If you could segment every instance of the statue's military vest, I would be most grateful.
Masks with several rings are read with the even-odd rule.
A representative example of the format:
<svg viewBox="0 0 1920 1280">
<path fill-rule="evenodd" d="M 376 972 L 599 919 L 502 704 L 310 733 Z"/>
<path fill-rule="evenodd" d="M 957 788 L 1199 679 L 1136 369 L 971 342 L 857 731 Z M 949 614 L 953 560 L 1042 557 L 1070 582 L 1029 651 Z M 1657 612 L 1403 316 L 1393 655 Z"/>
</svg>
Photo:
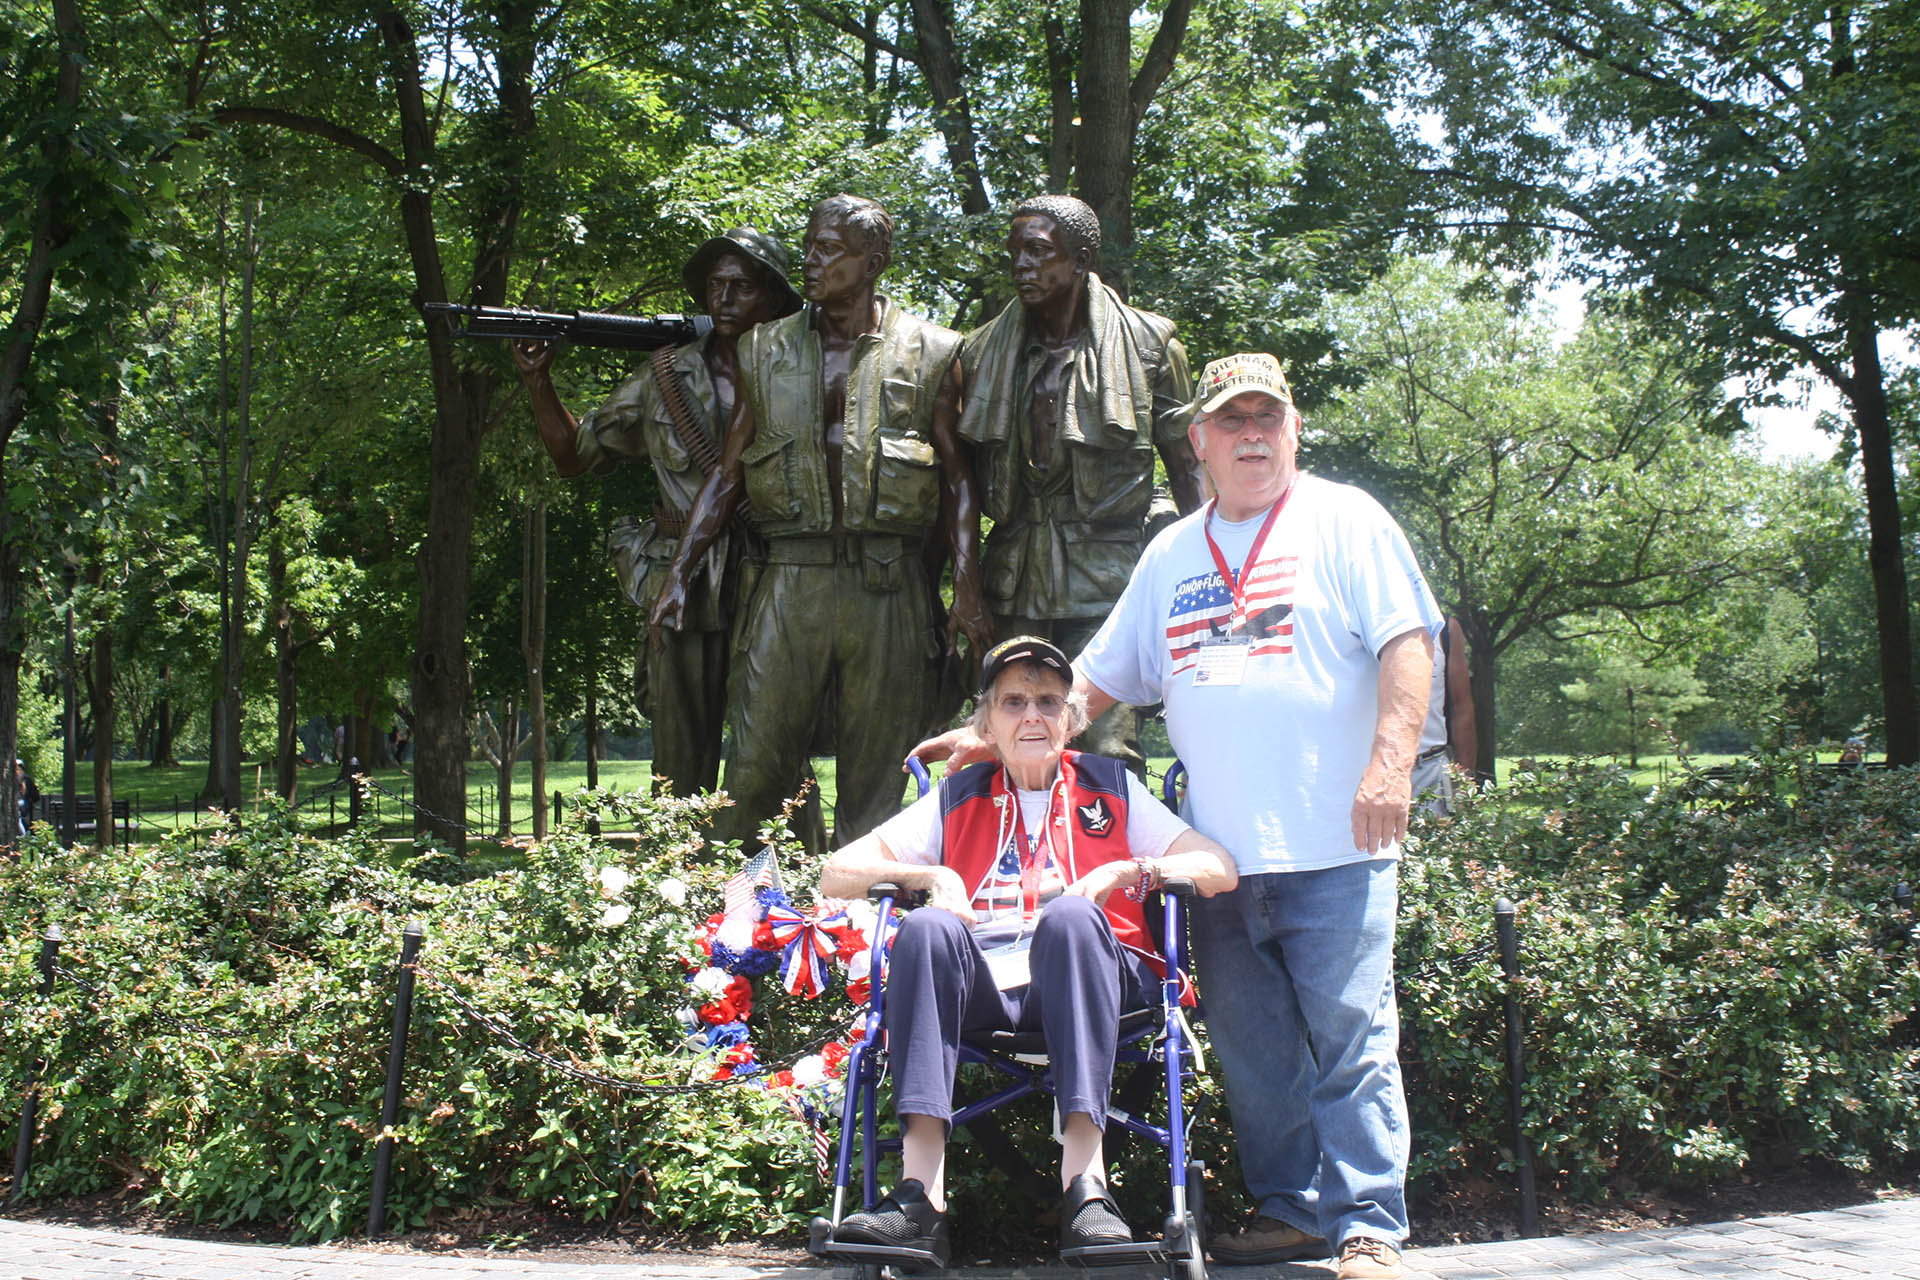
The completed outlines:
<svg viewBox="0 0 1920 1280">
<path fill-rule="evenodd" d="M 1062 397 L 1058 463 L 1044 476 L 1030 463 L 1029 366 L 1017 358 L 1027 336 L 1019 302 L 966 338 L 962 359 L 970 383 L 959 434 L 974 446 L 976 491 L 994 528 L 985 545 L 983 585 L 990 608 L 1003 617 L 1104 618 L 1122 592 L 1145 544 L 1145 526 L 1152 505 L 1155 437 L 1185 432 L 1191 388 L 1184 354 L 1170 319 L 1116 303 L 1102 309 L 1107 324 L 1121 326 L 1104 349 L 1138 365 L 1105 369 L 1105 382 L 1132 390 L 1124 400 L 1101 399 L 1102 346 L 1091 326 L 1077 351 Z"/>
<path fill-rule="evenodd" d="M 850 532 L 926 537 L 939 525 L 942 476 L 932 441 L 932 418 L 943 382 L 959 348 L 960 334 L 910 315 L 882 295 L 880 328 L 856 340 L 846 385 L 842 477 L 843 527 Z M 833 505 L 823 436 L 821 344 L 808 309 L 757 327 L 741 339 L 741 393 L 749 398 L 756 425 L 755 441 L 743 453 L 746 489 L 759 528 L 771 538 L 826 534 L 832 531 Z"/>
</svg>

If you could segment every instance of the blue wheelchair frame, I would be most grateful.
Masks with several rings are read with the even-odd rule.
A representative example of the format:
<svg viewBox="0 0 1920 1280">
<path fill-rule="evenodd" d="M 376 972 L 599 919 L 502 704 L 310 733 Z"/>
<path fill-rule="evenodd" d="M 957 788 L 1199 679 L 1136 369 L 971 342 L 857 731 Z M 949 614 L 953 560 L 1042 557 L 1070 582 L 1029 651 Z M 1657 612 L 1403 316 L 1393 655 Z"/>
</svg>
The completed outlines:
<svg viewBox="0 0 1920 1280">
<path fill-rule="evenodd" d="M 1159 1005 L 1122 1014 L 1116 1065 L 1160 1062 L 1163 1067 L 1168 1121 L 1163 1127 L 1111 1106 L 1108 1120 L 1167 1152 L 1171 1203 L 1158 1240 L 1063 1250 L 1062 1259 L 1082 1265 L 1167 1264 L 1171 1280 L 1205 1280 L 1204 1245 L 1203 1163 L 1189 1158 L 1183 1084 L 1195 1076 L 1190 1030 L 1180 1011 L 1185 969 L 1184 900 L 1195 891 L 1191 881 L 1175 878 L 1162 889 L 1163 952 L 1167 963 Z M 900 1140 L 879 1135 L 878 1090 L 886 1075 L 882 1030 L 885 994 L 882 977 L 896 899 L 906 896 L 896 884 L 875 884 L 867 895 L 878 905 L 870 952 L 872 979 L 863 1036 L 848 1055 L 831 1216 L 812 1219 L 809 1252 L 854 1264 L 856 1280 L 883 1280 L 897 1269 L 912 1270 L 934 1265 L 931 1255 L 912 1250 L 833 1241 L 832 1235 L 847 1213 L 856 1138 L 861 1152 L 861 1209 L 871 1209 L 880 1200 L 879 1158 L 902 1148 Z M 981 1064 L 1010 1078 L 1008 1085 L 955 1111 L 951 1123 L 963 1126 L 1032 1093 L 1054 1094 L 1049 1067 L 1038 1055 L 1044 1052 L 1038 1032 L 995 1032 L 962 1040 L 959 1061 Z M 1166 777 L 1163 791 L 1171 807 L 1182 768 L 1177 761 Z M 925 768 L 916 758 L 909 762 L 923 797 L 932 784 Z"/>
</svg>

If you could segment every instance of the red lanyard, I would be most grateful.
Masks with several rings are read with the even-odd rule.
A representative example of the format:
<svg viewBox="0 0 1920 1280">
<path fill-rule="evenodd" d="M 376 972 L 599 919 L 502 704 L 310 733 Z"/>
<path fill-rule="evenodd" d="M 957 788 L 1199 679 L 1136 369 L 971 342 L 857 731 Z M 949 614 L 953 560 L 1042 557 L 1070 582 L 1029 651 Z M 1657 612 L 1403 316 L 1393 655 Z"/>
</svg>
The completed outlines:
<svg viewBox="0 0 1920 1280">
<path fill-rule="evenodd" d="M 1244 615 L 1248 578 L 1252 569 L 1258 561 L 1266 540 L 1282 510 L 1288 502 L 1293 487 L 1292 483 L 1269 510 L 1253 542 L 1241 571 L 1237 577 L 1230 571 L 1222 551 L 1210 532 L 1210 524 L 1217 510 L 1217 498 L 1210 503 L 1203 525 L 1203 531 L 1218 572 L 1231 594 L 1234 607 L 1234 618 Z"/>
<path fill-rule="evenodd" d="M 1020 881 L 1024 919 L 1031 920 L 1037 915 L 1043 864 L 1039 856 L 1039 837 L 1028 837 L 1025 826 L 1024 807 L 1020 802 L 1019 793 L 1009 785 L 1009 799 L 1014 809 L 1014 824 L 1012 832 L 1021 866 Z M 1042 833 L 1046 837 L 1049 855 L 1052 847 L 1050 834 L 1054 805 L 1054 798 L 1059 786 L 1057 782 L 1049 791 Z"/>
</svg>

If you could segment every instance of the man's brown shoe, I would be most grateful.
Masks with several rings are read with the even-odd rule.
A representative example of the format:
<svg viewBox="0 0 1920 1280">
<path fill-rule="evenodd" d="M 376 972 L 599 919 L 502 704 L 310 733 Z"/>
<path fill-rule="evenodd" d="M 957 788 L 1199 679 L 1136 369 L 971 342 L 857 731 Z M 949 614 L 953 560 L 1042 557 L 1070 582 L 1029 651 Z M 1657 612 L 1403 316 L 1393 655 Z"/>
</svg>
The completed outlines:
<svg viewBox="0 0 1920 1280">
<path fill-rule="evenodd" d="M 1225 1265 L 1249 1265 L 1328 1256 L 1325 1240 L 1266 1215 L 1259 1215 L 1253 1222 L 1232 1235 L 1215 1236 L 1207 1250 L 1215 1260 Z"/>
<path fill-rule="evenodd" d="M 1336 1280 L 1396 1280 L 1405 1274 L 1399 1251 L 1390 1243 L 1376 1237 L 1357 1235 L 1347 1239 L 1340 1248 Z"/>
</svg>

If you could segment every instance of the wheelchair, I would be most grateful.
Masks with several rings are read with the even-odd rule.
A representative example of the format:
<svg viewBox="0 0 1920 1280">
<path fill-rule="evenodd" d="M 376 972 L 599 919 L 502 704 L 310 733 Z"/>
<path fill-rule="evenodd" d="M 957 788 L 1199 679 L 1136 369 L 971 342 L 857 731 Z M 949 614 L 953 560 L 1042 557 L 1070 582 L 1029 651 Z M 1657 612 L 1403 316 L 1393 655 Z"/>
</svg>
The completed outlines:
<svg viewBox="0 0 1920 1280">
<path fill-rule="evenodd" d="M 1165 1266 L 1170 1280 L 1205 1280 L 1204 1163 L 1190 1157 L 1183 1085 L 1196 1077 L 1199 1057 L 1180 1003 L 1185 985 L 1185 905 L 1196 890 L 1189 880 L 1168 880 L 1148 921 L 1159 923 L 1167 971 L 1157 1004 L 1122 1014 L 1115 1066 L 1154 1064 L 1166 1098 L 1166 1124 L 1161 1127 L 1121 1106 L 1118 1097 L 1109 1105 L 1108 1123 L 1163 1150 L 1169 1173 L 1169 1207 L 1157 1238 L 1061 1250 L 1062 1260 L 1077 1266 Z M 880 1199 L 879 1166 L 883 1157 L 900 1151 L 900 1139 L 880 1136 L 880 1088 L 888 1073 L 883 1031 L 884 957 L 894 928 L 893 907 L 908 896 L 897 885 L 882 883 L 868 889 L 878 913 L 871 941 L 873 983 L 863 1019 L 864 1034 L 848 1055 L 830 1216 L 812 1218 L 808 1250 L 815 1256 L 852 1265 L 855 1280 L 885 1280 L 940 1265 L 928 1251 L 834 1240 L 834 1233 L 847 1213 L 874 1207 Z M 1004 1082 L 988 1095 L 955 1107 L 953 1125 L 980 1125 L 996 1110 L 1032 1094 L 1054 1094 L 1043 1038 L 1038 1032 L 992 1031 L 965 1036 L 960 1047 L 960 1062 L 984 1065 Z M 923 796 L 931 784 L 924 767 L 916 760 L 910 761 Z M 1165 792 L 1171 804 L 1180 767 L 1177 762 L 1166 777 Z M 849 1207 L 857 1175 L 859 1202 Z"/>
</svg>

